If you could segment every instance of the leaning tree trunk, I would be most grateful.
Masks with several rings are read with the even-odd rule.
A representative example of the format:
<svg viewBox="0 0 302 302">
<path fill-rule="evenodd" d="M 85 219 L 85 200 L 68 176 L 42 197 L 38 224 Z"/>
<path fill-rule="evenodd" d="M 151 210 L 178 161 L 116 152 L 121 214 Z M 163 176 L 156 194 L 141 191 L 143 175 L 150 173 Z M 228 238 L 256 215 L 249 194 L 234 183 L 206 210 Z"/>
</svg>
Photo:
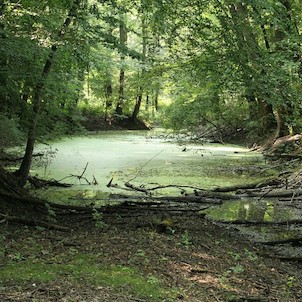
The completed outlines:
<svg viewBox="0 0 302 302">
<path fill-rule="evenodd" d="M 36 133 L 39 115 L 41 107 L 41 103 L 43 94 L 43 90 L 44 88 L 54 62 L 56 51 L 57 53 L 57 44 L 55 43 L 51 48 L 47 59 L 42 72 L 40 79 L 36 85 L 34 91 L 32 103 L 33 108 L 31 122 L 28 131 L 27 145 L 26 146 L 25 154 L 20 167 L 16 174 L 19 179 L 18 183 L 19 187 L 24 187 L 28 178 L 31 165 L 33 152 L 36 139 Z M 57 38 L 58 42 L 62 38 L 73 19 L 79 5 L 80 0 L 76 0 L 70 10 L 69 14 L 64 23 L 61 29 L 58 33 Z"/>
</svg>

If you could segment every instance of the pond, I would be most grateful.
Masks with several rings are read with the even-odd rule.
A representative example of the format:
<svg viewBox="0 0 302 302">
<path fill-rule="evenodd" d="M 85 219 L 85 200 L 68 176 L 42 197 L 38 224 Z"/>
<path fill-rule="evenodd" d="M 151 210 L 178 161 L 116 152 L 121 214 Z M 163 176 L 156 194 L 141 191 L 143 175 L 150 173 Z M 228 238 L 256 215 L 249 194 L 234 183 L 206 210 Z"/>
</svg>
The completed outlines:
<svg viewBox="0 0 302 302">
<path fill-rule="evenodd" d="M 97 182 L 93 189 L 108 192 L 113 190 L 106 186 L 111 178 L 115 182 L 121 184 L 130 181 L 139 185 L 145 184 L 176 185 L 189 185 L 207 189 L 219 186 L 227 186 L 236 184 L 256 182 L 268 175 L 259 175 L 259 169 L 263 164 L 262 156 L 245 148 L 234 145 L 210 144 L 189 144 L 181 145 L 174 139 L 167 139 L 155 131 L 142 132 L 132 131 L 107 131 L 76 137 L 66 138 L 47 145 L 39 144 L 35 151 L 39 153 L 43 151 L 46 155 L 34 161 L 31 173 L 40 177 L 60 179 L 76 185 L 82 189 L 92 189 L 83 178 L 80 180 L 70 175 L 81 175 L 85 169 L 84 177 L 90 182 Z"/>
</svg>

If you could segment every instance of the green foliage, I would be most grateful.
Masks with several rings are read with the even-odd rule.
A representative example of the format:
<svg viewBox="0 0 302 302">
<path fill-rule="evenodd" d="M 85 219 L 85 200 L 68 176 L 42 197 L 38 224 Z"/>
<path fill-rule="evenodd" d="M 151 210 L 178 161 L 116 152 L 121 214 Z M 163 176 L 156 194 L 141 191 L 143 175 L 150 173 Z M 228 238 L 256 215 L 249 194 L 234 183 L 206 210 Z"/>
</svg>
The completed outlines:
<svg viewBox="0 0 302 302">
<path fill-rule="evenodd" d="M 180 99 L 165 108 L 165 118 L 164 123 L 165 127 L 177 130 L 186 129 L 190 131 L 197 132 L 202 131 L 202 128 L 209 126 L 218 134 L 222 133 L 229 138 L 238 134 L 238 131 L 242 130 L 248 127 L 247 103 L 241 99 L 237 100 L 232 97 L 227 95 L 221 96 L 217 96 L 209 94 L 205 95 L 199 95 L 192 100 L 188 99 Z"/>
<path fill-rule="evenodd" d="M 175 128 L 185 128 L 199 125 L 206 121 L 228 135 L 228 124 L 232 132 L 242 129 L 250 133 L 254 132 L 262 134 L 274 130 L 277 121 L 268 123 L 266 119 L 276 120 L 277 110 L 285 121 L 288 129 L 294 132 L 299 132 L 301 125 L 298 117 L 301 112 L 301 61 L 297 58 L 301 57 L 301 41 L 297 29 L 296 17 L 301 15 L 301 10 L 297 10 L 295 2 L 292 4 L 294 9 L 286 8 L 281 1 L 254 1 L 242 4 L 241 2 L 231 3 L 223 1 L 218 4 L 213 1 L 197 4 L 193 2 L 189 7 L 185 4 L 178 8 L 182 15 L 186 15 L 194 6 L 194 11 L 202 13 L 193 15 L 182 23 L 175 22 L 175 32 L 169 32 L 174 44 L 171 50 L 177 59 L 173 77 L 174 85 L 183 89 L 176 89 L 175 108 L 170 106 L 166 113 L 174 117 L 168 120 L 168 126 Z M 196 101 L 204 103 L 207 110 L 202 110 L 201 106 L 194 104 Z M 272 107 L 273 112 L 263 110 L 262 104 Z M 205 95 L 205 90 L 209 102 L 204 102 L 204 97 L 200 99 L 196 96 Z M 169 20 L 175 18 L 177 13 L 166 16 Z M 209 84 L 214 90 L 208 90 Z M 196 112 L 201 112 L 199 119 Z M 236 126 L 233 121 L 238 121 Z M 181 108 L 178 113 L 177 107 Z"/>
<path fill-rule="evenodd" d="M 46 210 L 47 210 L 48 219 L 50 222 L 54 222 L 58 221 L 56 219 L 56 214 L 52 207 L 47 203 L 45 203 Z"/>
<path fill-rule="evenodd" d="M 190 248 L 188 247 L 192 244 L 190 236 L 188 231 L 186 230 L 185 230 L 181 237 L 181 243 L 180 241 L 181 245 L 182 245 L 187 248 Z"/>
<path fill-rule="evenodd" d="M 275 130 L 277 113 L 281 116 L 288 130 L 294 133 L 302 130 L 301 115 L 302 106 L 301 93 L 301 40 L 299 34 L 301 27 L 301 8 L 294 0 L 288 9 L 282 1 L 250 1 L 246 3 L 223 1 L 183 1 L 179 3 L 152 1 L 131 1 L 118 2 L 81 1 L 75 20 L 62 36 L 59 31 L 70 9 L 72 1 L 25 1 L 4 2 L 2 6 L 0 28 L 0 112 L 10 117 L 17 115 L 20 119 L 20 128 L 26 131 L 31 123 L 33 98 L 51 48 L 55 44 L 58 48 L 51 72 L 43 88 L 40 114 L 38 122 L 38 135 L 45 136 L 72 133 L 82 122 L 78 108 L 82 106 L 97 108 L 105 116 L 113 114 L 121 96 L 119 72 L 125 71 L 122 100 L 123 114 L 131 116 L 140 94 L 143 101 L 139 109 L 140 117 L 164 123 L 169 128 L 199 131 L 200 127 L 209 126 L 221 135 L 229 137 L 256 132 L 260 134 Z M 120 25 L 127 31 L 127 41 L 122 41 L 120 35 Z M 171 103 L 156 118 L 157 108 L 163 108 L 167 99 Z M 271 112 L 264 111 L 261 103 L 271 108 Z M 268 115 L 273 122 L 267 122 Z"/>
<path fill-rule="evenodd" d="M 290 276 L 288 279 L 286 286 L 287 286 L 287 290 L 290 291 L 294 286 L 296 282 L 296 280 L 294 276 Z"/>
<path fill-rule="evenodd" d="M 103 213 L 99 211 L 95 208 L 93 208 L 93 211 L 92 216 L 94 220 L 95 224 L 96 227 L 100 228 L 104 228 L 108 225 L 104 222 L 103 217 Z"/>
<path fill-rule="evenodd" d="M 18 145 L 22 142 L 23 136 L 22 132 L 19 130 L 17 120 L 12 118 L 9 118 L 4 115 L 0 113 L 0 134 L 1 132 L 0 141 L 0 149 L 2 149 Z"/>
</svg>

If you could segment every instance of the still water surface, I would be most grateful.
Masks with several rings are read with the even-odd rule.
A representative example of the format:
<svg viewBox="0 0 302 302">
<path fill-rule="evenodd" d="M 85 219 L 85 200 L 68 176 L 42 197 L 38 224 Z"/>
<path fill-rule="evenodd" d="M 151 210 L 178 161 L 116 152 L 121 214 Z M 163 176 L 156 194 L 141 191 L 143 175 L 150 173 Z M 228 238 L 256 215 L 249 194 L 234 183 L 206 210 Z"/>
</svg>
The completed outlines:
<svg viewBox="0 0 302 302">
<path fill-rule="evenodd" d="M 134 182 L 141 183 L 159 183 L 163 185 L 173 184 L 178 185 L 192 185 L 204 188 L 209 188 L 241 182 L 246 182 L 249 176 L 249 181 L 260 177 L 255 173 L 246 173 L 254 164 L 258 164 L 263 160 L 259 154 L 250 152 L 245 148 L 234 145 L 211 144 L 195 145 L 189 144 L 181 145 L 174 140 L 168 140 L 158 136 L 155 132 L 113 131 L 107 131 L 85 136 L 66 138 L 48 145 L 38 144 L 36 152 L 45 151 L 49 154 L 41 160 L 37 160 L 33 166 L 32 174 L 37 174 L 41 177 L 60 179 L 73 175 L 81 175 L 87 165 L 88 165 L 84 175 L 90 182 L 94 178 L 98 181 L 98 189 L 107 190 L 106 184 L 113 177 L 116 182 L 124 182 L 134 177 Z M 70 177 L 64 180 L 72 184 L 85 185 L 85 181 Z M 249 167 L 239 173 L 236 169 L 239 164 Z"/>
</svg>

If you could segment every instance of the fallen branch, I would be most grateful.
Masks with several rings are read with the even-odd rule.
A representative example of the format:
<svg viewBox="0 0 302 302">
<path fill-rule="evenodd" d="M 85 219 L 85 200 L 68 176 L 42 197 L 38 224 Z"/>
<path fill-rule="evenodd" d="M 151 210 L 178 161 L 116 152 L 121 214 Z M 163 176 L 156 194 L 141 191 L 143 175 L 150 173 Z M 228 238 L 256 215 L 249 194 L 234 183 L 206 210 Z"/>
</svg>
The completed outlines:
<svg viewBox="0 0 302 302">
<path fill-rule="evenodd" d="M 69 231 L 71 230 L 67 227 L 51 223 L 43 221 L 37 221 L 23 218 L 14 216 L 9 216 L 2 213 L 0 213 L 0 215 L 5 221 L 9 221 L 19 223 L 26 225 L 33 226 L 37 226 L 44 227 L 50 229 L 62 231 Z"/>
<path fill-rule="evenodd" d="M 159 189 L 170 188 L 172 187 L 181 189 L 181 196 L 173 196 L 151 197 L 157 200 L 161 199 L 165 199 L 171 201 L 196 202 L 201 201 L 201 198 L 209 198 L 225 200 L 235 199 L 239 199 L 240 197 L 232 195 L 226 194 L 223 192 L 208 191 L 192 186 L 173 185 L 157 186 L 152 188 L 148 188 L 143 185 L 137 186 L 130 183 L 126 181 L 125 186 L 127 188 L 139 192 L 145 193 L 147 195 L 151 196 L 151 191 Z M 184 188 L 189 188 L 193 190 L 193 193 L 190 194 L 185 191 Z M 113 187 L 112 183 L 109 187 Z"/>
<path fill-rule="evenodd" d="M 300 238 L 295 238 L 279 240 L 263 242 L 261 242 L 261 244 L 273 246 L 273 245 L 277 245 L 291 243 L 297 243 L 302 244 L 302 237 Z"/>
<path fill-rule="evenodd" d="M 272 258 L 281 260 L 286 261 L 293 261 L 302 262 L 302 256 L 284 256 L 272 255 L 268 255 Z"/>
<path fill-rule="evenodd" d="M 136 191 L 145 193 L 146 194 L 150 194 L 149 190 L 150 192 L 150 190 L 145 188 L 142 186 L 138 187 L 134 185 L 129 183 L 130 182 L 126 182 L 125 185 L 128 188 L 132 189 Z"/>
<path fill-rule="evenodd" d="M 230 302 L 267 302 L 270 300 L 266 297 L 262 296 L 244 296 L 240 297 L 234 297 L 227 300 Z"/>
<path fill-rule="evenodd" d="M 224 187 L 218 187 L 213 189 L 212 192 L 231 192 L 241 190 L 253 189 L 257 187 L 257 184 L 246 184 L 244 185 L 239 185 Z"/>
<path fill-rule="evenodd" d="M 227 198 L 231 198 L 231 196 L 226 196 L 219 194 L 214 194 L 210 192 L 206 192 L 209 193 L 202 196 L 191 195 L 175 196 L 139 196 L 131 195 L 115 194 L 111 194 L 109 198 L 109 199 L 113 199 L 116 201 L 129 201 L 133 202 L 133 200 L 140 200 L 139 202 L 143 203 L 147 201 L 151 201 L 164 202 L 168 203 L 169 202 L 185 203 L 186 204 L 192 203 L 213 204 L 221 204 L 222 200 L 220 199 Z M 223 197 L 223 198 L 219 198 L 219 197 Z"/>
<path fill-rule="evenodd" d="M 29 177 L 29 182 L 36 188 L 43 188 L 51 186 L 56 187 L 65 187 L 65 188 L 73 186 L 71 184 L 63 183 L 60 182 L 53 179 L 49 180 L 46 180 L 40 179 L 36 177 Z"/>
<path fill-rule="evenodd" d="M 302 224 L 302 220 L 300 219 L 294 219 L 296 220 L 282 221 L 262 221 L 244 220 L 235 220 L 229 221 L 221 220 L 217 221 L 220 223 L 227 224 L 235 224 L 244 225 L 242 224 L 251 225 L 251 224 L 258 225 L 285 225 L 298 224 Z"/>
<path fill-rule="evenodd" d="M 79 180 L 84 179 L 87 183 L 87 184 L 91 185 L 92 184 L 96 184 L 94 185 L 98 184 L 94 176 L 93 177 L 93 182 L 91 182 L 85 177 L 84 176 L 84 175 L 86 171 L 88 166 L 88 162 L 87 162 L 85 167 L 84 168 L 83 173 L 82 171 L 81 175 L 70 174 L 70 175 L 63 178 L 58 181 L 60 182 L 68 178 L 72 178 L 70 177 L 77 178 Z"/>
</svg>

